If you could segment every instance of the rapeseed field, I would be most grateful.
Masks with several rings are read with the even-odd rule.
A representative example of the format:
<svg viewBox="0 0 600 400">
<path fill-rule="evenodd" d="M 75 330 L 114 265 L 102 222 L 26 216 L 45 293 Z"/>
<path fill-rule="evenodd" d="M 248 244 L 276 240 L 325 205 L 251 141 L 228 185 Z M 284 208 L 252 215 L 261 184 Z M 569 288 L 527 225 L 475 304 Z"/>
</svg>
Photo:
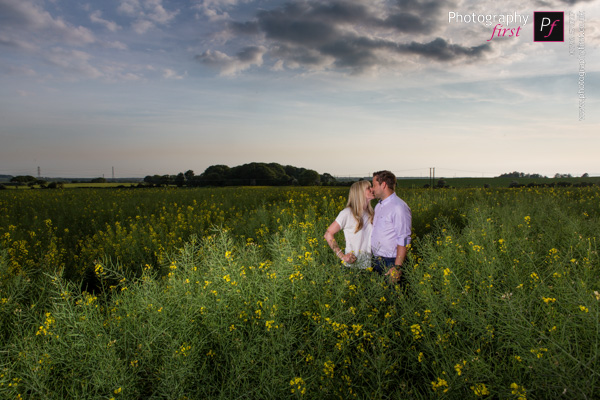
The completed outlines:
<svg viewBox="0 0 600 400">
<path fill-rule="evenodd" d="M 347 188 L 87 189 L 0 191 L 0 398 L 13 399 L 268 399 L 492 398 L 511 399 L 594 398 L 600 389 L 599 333 L 600 325 L 600 265 L 597 248 L 600 223 L 600 187 L 558 188 L 399 190 L 399 195 L 410 205 L 413 215 L 413 241 L 405 266 L 406 286 L 397 287 L 371 271 L 344 268 L 323 239 L 323 233 L 346 203 Z"/>
</svg>

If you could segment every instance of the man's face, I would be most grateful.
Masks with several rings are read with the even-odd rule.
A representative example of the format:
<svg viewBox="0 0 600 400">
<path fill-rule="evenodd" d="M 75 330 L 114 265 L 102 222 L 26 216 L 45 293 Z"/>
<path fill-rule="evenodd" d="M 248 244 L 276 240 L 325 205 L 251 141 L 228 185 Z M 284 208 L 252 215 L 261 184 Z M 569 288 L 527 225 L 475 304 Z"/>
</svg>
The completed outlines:
<svg viewBox="0 0 600 400">
<path fill-rule="evenodd" d="M 384 189 L 385 189 L 386 185 L 385 183 L 380 183 L 377 178 L 376 176 L 375 178 L 374 176 L 372 186 L 373 184 L 373 188 L 372 188 L 375 198 L 380 199 L 382 198 Z"/>
</svg>

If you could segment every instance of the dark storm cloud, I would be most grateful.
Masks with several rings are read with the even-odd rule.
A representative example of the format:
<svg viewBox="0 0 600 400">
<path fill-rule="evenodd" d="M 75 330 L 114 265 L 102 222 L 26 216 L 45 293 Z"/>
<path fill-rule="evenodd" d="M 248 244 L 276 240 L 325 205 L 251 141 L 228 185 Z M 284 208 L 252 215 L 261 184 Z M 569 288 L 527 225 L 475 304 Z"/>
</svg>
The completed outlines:
<svg viewBox="0 0 600 400">
<path fill-rule="evenodd" d="M 228 25 L 229 29 L 232 33 L 244 35 L 251 35 L 260 33 L 260 27 L 256 21 L 248 21 L 243 23 L 237 22 L 230 22 Z"/>
<path fill-rule="evenodd" d="M 438 21 L 441 15 L 441 1 L 398 0 L 391 7 L 389 15 L 383 21 L 384 26 L 393 28 L 400 32 L 411 33 L 429 33 L 433 32 Z M 450 6 L 450 2 L 446 2 L 446 6 Z"/>
<path fill-rule="evenodd" d="M 261 48 L 252 46 L 253 47 L 248 47 L 244 49 L 237 54 L 237 58 L 241 61 L 246 63 L 251 62 L 256 62 L 261 57 L 264 52 Z"/>
<path fill-rule="evenodd" d="M 398 0 L 377 8 L 371 3 L 350 0 L 314 1 L 297 0 L 289 2 L 280 8 L 258 11 L 254 20 L 242 22 L 233 22 L 228 25 L 229 33 L 257 38 L 266 46 L 266 56 L 285 65 L 310 69 L 335 67 L 359 72 L 368 68 L 397 63 L 406 58 L 423 58 L 442 62 L 479 57 L 490 48 L 490 44 L 474 47 L 466 47 L 459 44 L 452 44 L 441 38 L 433 39 L 438 23 L 443 23 L 445 18 L 441 12 L 441 0 Z"/>
<path fill-rule="evenodd" d="M 350 39 L 342 40 L 323 46 L 320 50 L 322 54 L 326 54 L 335 58 L 335 65 L 342 67 L 348 67 L 356 69 L 360 69 L 384 63 L 383 58 L 391 53 L 410 56 L 415 55 L 444 62 L 465 58 L 478 57 L 491 48 L 488 43 L 475 47 L 467 47 L 449 43 L 441 37 L 427 43 L 410 42 L 406 44 L 383 40 L 376 40 L 360 37 Z"/>
<path fill-rule="evenodd" d="M 260 27 L 268 39 L 300 44 L 308 46 L 316 45 L 327 42 L 334 39 L 337 35 L 336 29 L 335 25 L 314 19 L 308 18 L 301 18 L 278 11 L 260 13 L 258 18 Z"/>
<path fill-rule="evenodd" d="M 255 65 L 258 66 L 262 65 L 263 60 L 262 59 L 266 49 L 260 46 L 249 46 L 238 52 L 235 56 L 231 57 L 219 51 L 209 50 L 200 55 L 196 55 L 195 59 L 202 64 L 220 69 L 223 75 L 234 75 Z"/>
<path fill-rule="evenodd" d="M 401 32 L 412 33 L 425 33 L 431 30 L 431 26 L 434 25 L 428 23 L 424 20 L 418 16 L 410 13 L 400 13 L 389 16 L 382 24 L 387 27 L 393 28 Z"/>
<path fill-rule="evenodd" d="M 295 65 L 302 65 L 310 68 L 317 67 L 327 64 L 328 57 L 317 50 L 306 47 L 296 46 L 290 46 L 286 44 L 279 43 L 272 46 L 269 53 L 274 57 L 284 60 L 290 64 Z"/>
<path fill-rule="evenodd" d="M 367 7 L 360 3 L 351 3 L 339 1 L 333 1 L 329 2 L 322 2 L 314 4 L 308 15 L 310 17 L 317 18 L 324 21 L 334 23 L 340 22 L 343 23 L 351 23 L 368 21 L 370 17 L 370 13 Z"/>
<path fill-rule="evenodd" d="M 450 61 L 458 58 L 467 57 L 478 57 L 491 48 L 489 43 L 474 47 L 466 47 L 454 44 L 450 44 L 442 38 L 438 38 L 428 43 L 422 43 L 412 42 L 409 44 L 399 46 L 399 51 L 416 54 L 441 61 Z"/>
<path fill-rule="evenodd" d="M 581 3 L 593 2 L 595 0 L 561 0 L 562 3 L 564 3 L 572 5 L 576 4 Z"/>
</svg>

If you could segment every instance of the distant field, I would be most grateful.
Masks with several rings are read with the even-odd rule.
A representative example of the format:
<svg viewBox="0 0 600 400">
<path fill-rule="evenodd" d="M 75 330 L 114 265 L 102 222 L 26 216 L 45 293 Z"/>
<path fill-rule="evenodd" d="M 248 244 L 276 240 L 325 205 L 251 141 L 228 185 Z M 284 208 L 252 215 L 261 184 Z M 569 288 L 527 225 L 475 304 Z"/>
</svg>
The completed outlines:
<svg viewBox="0 0 600 400">
<path fill-rule="evenodd" d="M 125 183 L 121 182 L 111 183 L 113 182 L 105 183 L 90 183 L 86 182 L 84 183 L 64 183 L 64 188 L 106 188 L 123 186 L 128 187 L 132 185 L 137 185 L 137 183 Z M 29 190 L 31 187 L 25 185 L 23 186 L 15 186 L 9 183 L 2 183 L 9 189 Z M 33 188 L 36 189 L 41 189 L 40 185 L 34 185 Z"/>
<path fill-rule="evenodd" d="M 433 184 L 437 185 L 438 180 L 443 179 L 449 187 L 462 188 L 480 188 L 485 186 L 486 184 L 494 188 L 509 187 L 511 182 L 515 181 L 523 185 L 527 185 L 531 183 L 540 184 L 556 184 L 559 182 L 567 182 L 573 184 L 587 182 L 596 184 L 600 183 L 600 177 L 578 178 L 497 178 L 454 178 L 436 177 Z M 430 184 L 429 178 L 417 179 L 404 179 L 400 178 L 397 185 L 401 188 L 423 188 L 425 184 Z"/>
<path fill-rule="evenodd" d="M 488 185 L 492 188 L 508 188 L 513 181 L 526 186 L 532 183 L 540 185 L 544 184 L 549 185 L 565 182 L 569 183 L 573 185 L 584 182 L 587 183 L 600 184 L 600 177 L 593 177 L 583 178 L 579 177 L 569 178 L 504 178 L 492 177 L 478 178 L 474 177 L 468 178 L 454 178 L 436 177 L 433 181 L 433 185 L 436 186 L 439 180 L 443 179 L 450 188 L 482 188 Z M 137 186 L 138 182 L 118 182 L 96 183 L 83 182 L 79 183 L 64 183 L 64 188 L 108 188 Z M 427 178 L 418 179 L 406 178 L 398 178 L 398 187 L 403 189 L 414 188 L 421 188 L 432 182 Z M 10 183 L 2 182 L 9 189 L 17 189 L 26 190 L 31 188 L 28 186 L 14 186 Z M 40 185 L 36 185 L 32 188 L 39 189 Z"/>
<path fill-rule="evenodd" d="M 117 187 L 122 186 L 129 187 L 132 185 L 137 185 L 137 183 L 129 183 L 117 182 L 115 183 L 109 182 L 105 183 L 65 183 L 64 186 L 66 188 L 100 188 Z"/>
</svg>

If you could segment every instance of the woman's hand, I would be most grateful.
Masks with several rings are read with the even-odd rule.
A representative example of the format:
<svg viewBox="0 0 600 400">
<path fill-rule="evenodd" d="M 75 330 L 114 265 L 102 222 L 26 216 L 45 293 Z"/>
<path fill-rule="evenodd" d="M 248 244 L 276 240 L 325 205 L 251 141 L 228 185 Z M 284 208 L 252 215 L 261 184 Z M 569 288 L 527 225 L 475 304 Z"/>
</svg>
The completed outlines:
<svg viewBox="0 0 600 400">
<path fill-rule="evenodd" d="M 352 263 L 356 262 L 357 258 L 353 253 L 346 253 L 348 254 L 344 254 L 341 258 L 343 261 L 349 264 L 354 264 Z"/>
</svg>

